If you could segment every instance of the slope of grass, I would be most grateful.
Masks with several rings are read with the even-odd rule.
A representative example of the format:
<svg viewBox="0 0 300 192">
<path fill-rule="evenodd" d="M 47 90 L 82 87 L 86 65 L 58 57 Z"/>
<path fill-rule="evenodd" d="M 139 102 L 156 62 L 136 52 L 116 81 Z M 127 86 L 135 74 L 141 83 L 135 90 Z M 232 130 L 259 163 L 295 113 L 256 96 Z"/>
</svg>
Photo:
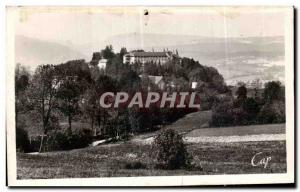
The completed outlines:
<svg viewBox="0 0 300 192">
<path fill-rule="evenodd" d="M 186 115 L 182 118 L 181 118 L 172 124 L 165 127 L 168 128 L 173 129 L 180 133 L 185 133 L 195 129 L 204 128 L 209 126 L 209 121 L 211 120 L 212 112 L 210 111 L 200 111 L 192 113 Z"/>
<path fill-rule="evenodd" d="M 195 112 L 188 114 L 171 124 L 166 126 L 159 130 L 152 132 L 140 134 L 135 136 L 136 139 L 144 139 L 155 136 L 156 135 L 160 132 L 166 129 L 172 129 L 176 131 L 181 134 L 184 134 L 193 130 L 196 129 L 207 127 L 209 126 L 208 124 L 211 118 L 212 113 L 211 113 L 210 109 L 209 111 L 201 111 Z"/>
</svg>

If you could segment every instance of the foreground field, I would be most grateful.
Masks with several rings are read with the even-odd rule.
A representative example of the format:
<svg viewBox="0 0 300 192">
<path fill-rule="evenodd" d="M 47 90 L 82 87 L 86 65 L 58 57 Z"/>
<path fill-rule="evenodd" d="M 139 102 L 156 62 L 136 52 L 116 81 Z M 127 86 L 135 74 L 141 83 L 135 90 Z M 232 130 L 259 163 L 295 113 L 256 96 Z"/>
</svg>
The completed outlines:
<svg viewBox="0 0 300 192">
<path fill-rule="evenodd" d="M 269 141 L 267 142 L 247 142 L 225 143 L 206 143 L 188 144 L 188 151 L 193 157 L 192 163 L 194 168 L 187 170 L 182 169 L 178 170 L 161 170 L 155 168 L 151 155 L 151 150 L 150 145 L 142 145 L 126 142 L 128 143 L 109 144 L 95 147 L 91 147 L 69 151 L 57 152 L 52 152 L 40 154 L 17 154 L 17 173 L 18 179 L 49 178 L 75 178 L 98 177 L 110 177 L 143 176 L 176 175 L 222 174 L 237 174 L 260 173 L 277 173 L 286 172 L 286 158 L 285 141 Z M 262 152 L 256 160 L 258 161 L 265 157 L 271 157 L 271 160 L 265 169 L 263 165 L 257 166 L 252 166 L 251 161 L 252 157 L 259 152 Z M 128 164 L 140 162 L 141 166 L 130 168 Z"/>
</svg>

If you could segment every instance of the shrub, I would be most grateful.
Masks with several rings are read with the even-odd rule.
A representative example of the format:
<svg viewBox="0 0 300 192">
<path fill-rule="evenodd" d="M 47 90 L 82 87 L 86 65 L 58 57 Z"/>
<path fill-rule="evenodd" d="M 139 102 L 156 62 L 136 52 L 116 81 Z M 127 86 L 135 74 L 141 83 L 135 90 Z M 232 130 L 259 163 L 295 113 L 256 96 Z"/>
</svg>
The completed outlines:
<svg viewBox="0 0 300 192">
<path fill-rule="evenodd" d="M 16 128 L 16 145 L 17 151 L 22 152 L 29 152 L 30 150 L 30 143 L 28 137 L 27 131 L 22 128 Z"/>
<path fill-rule="evenodd" d="M 281 101 L 275 101 L 272 103 L 266 103 L 261 109 L 258 115 L 258 118 L 261 123 L 284 123 L 285 121 L 285 103 Z"/>
<path fill-rule="evenodd" d="M 72 133 L 71 135 L 67 134 L 68 144 L 68 149 L 66 150 L 71 149 L 87 147 L 92 141 L 92 131 L 88 129 L 81 129 L 77 131 Z"/>
<path fill-rule="evenodd" d="M 228 126 L 233 124 L 234 123 L 233 110 L 232 112 L 233 107 L 232 107 L 233 105 L 231 101 L 223 101 L 225 102 L 216 103 L 212 109 L 212 118 L 210 124 L 212 126 Z"/>
<path fill-rule="evenodd" d="M 66 141 L 66 137 L 64 137 L 64 134 L 60 132 L 51 132 L 47 135 L 41 136 L 43 135 L 41 135 L 33 137 L 32 136 L 30 146 L 33 152 L 34 150 L 35 152 L 40 151 L 41 143 L 43 139 L 43 142 L 41 150 L 43 152 L 48 151 L 63 150 L 61 147 L 63 142 Z"/>
<path fill-rule="evenodd" d="M 139 161 L 135 161 L 133 162 L 129 162 L 125 164 L 125 168 L 128 169 L 145 169 L 146 167 L 147 166 Z"/>
<path fill-rule="evenodd" d="M 86 147 L 91 143 L 92 139 L 92 133 L 90 130 L 82 129 L 78 131 L 71 134 L 68 133 L 68 131 L 64 132 L 59 131 L 55 131 L 49 132 L 47 136 L 44 136 L 43 140 L 43 144 L 42 151 L 48 151 L 65 150 L 69 150 L 73 149 Z M 38 136 L 38 137 L 33 138 L 31 144 L 31 148 L 35 151 L 39 151 L 40 146 L 41 142 L 42 136 Z"/>
<path fill-rule="evenodd" d="M 162 132 L 156 137 L 152 146 L 153 155 L 155 160 L 156 160 L 156 164 L 159 168 L 168 169 L 176 169 L 189 166 L 190 162 L 190 158 L 182 139 L 182 137 L 175 131 L 171 129 L 167 129 Z"/>
</svg>

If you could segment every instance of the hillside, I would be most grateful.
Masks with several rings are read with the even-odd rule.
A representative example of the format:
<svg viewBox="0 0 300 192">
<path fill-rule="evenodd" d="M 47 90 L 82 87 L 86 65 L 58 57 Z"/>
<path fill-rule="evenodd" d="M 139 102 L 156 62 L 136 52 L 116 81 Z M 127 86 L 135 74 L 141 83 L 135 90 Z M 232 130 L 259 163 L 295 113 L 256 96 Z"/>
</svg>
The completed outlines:
<svg viewBox="0 0 300 192">
<path fill-rule="evenodd" d="M 22 36 L 16 36 L 15 43 L 15 59 L 16 63 L 19 63 L 32 69 L 35 69 L 38 65 L 43 64 L 57 64 L 65 62 L 69 60 L 80 59 L 84 59 L 87 57 L 75 50 L 69 47 L 55 42 L 51 42 Z"/>
<path fill-rule="evenodd" d="M 211 119 L 211 111 L 199 111 L 197 112 L 191 113 L 186 115 L 182 118 L 181 118 L 172 124 L 167 126 L 166 128 L 170 128 L 176 130 L 177 132 L 184 133 L 189 132 L 195 129 L 204 128 L 209 126 L 209 122 Z"/>
</svg>

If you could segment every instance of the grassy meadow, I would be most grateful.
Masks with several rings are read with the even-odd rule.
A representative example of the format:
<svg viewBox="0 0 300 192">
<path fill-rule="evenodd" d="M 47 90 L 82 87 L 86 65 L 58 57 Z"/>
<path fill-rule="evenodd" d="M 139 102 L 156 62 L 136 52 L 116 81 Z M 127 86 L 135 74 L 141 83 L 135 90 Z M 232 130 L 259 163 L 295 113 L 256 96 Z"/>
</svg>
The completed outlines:
<svg viewBox="0 0 300 192">
<path fill-rule="evenodd" d="M 17 153 L 17 179 L 69 178 L 107 177 L 149 176 L 193 175 L 234 174 L 269 173 L 277 173 L 286 172 L 286 146 L 285 141 L 247 142 L 225 143 L 200 143 L 187 145 L 188 152 L 192 155 L 192 168 L 188 169 L 168 170 L 157 169 L 154 165 L 153 159 L 151 158 L 151 146 L 147 145 L 137 144 L 129 141 L 124 143 L 109 144 L 68 151 L 51 152 L 38 154 L 33 154 Z M 257 152 L 262 152 L 267 156 L 273 157 L 267 167 L 259 166 L 255 167 L 251 165 L 251 159 Z"/>
<path fill-rule="evenodd" d="M 66 178 L 112 177 L 145 176 L 197 175 L 228 174 L 274 173 L 279 173 L 286 172 L 286 146 L 285 141 L 263 141 L 220 143 L 216 142 L 194 143 L 187 143 L 187 150 L 192 157 L 192 168 L 188 169 L 168 170 L 156 169 L 154 160 L 151 157 L 151 145 L 143 143 L 134 142 L 135 139 L 143 140 L 154 136 L 163 130 L 159 130 L 154 132 L 137 135 L 129 141 L 100 145 L 100 146 L 64 151 L 51 152 L 36 154 L 17 153 L 17 175 L 18 179 Z M 201 111 L 189 114 L 170 125 L 166 128 L 174 129 L 183 135 L 188 137 L 213 136 L 221 136 L 261 134 L 285 134 L 285 124 L 254 125 L 217 128 L 206 128 L 211 115 L 211 111 Z M 259 152 L 263 152 L 263 157 L 268 156 L 272 158 L 266 169 L 262 166 L 252 166 L 251 161 L 252 157 Z"/>
</svg>

